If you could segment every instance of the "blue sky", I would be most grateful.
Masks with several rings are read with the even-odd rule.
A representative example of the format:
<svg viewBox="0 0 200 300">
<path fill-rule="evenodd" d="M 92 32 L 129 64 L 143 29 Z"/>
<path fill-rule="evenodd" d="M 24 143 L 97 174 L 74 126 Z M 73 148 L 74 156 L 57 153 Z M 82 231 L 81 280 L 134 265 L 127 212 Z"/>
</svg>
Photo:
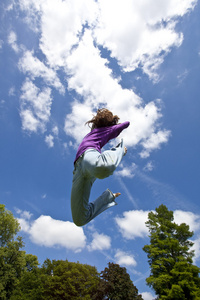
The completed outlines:
<svg viewBox="0 0 200 300">
<path fill-rule="evenodd" d="M 81 0 L 2 0 L 0 6 L 0 131 L 1 145 L 0 150 L 1 168 L 0 195 L 1 201 L 19 220 L 22 229 L 20 233 L 24 239 L 26 252 L 36 254 L 41 264 L 46 258 L 55 259 L 66 259 L 96 266 L 99 272 L 111 261 L 126 267 L 134 283 L 145 300 L 153 299 L 153 291 L 146 286 L 145 279 L 149 274 L 147 258 L 141 247 L 149 242 L 147 229 L 145 225 L 148 213 L 163 203 L 173 212 L 177 223 L 186 222 L 194 232 L 195 265 L 200 266 L 200 239 L 199 176 L 200 162 L 199 158 L 200 98 L 199 80 L 200 54 L 200 3 L 195 0 L 141 1 L 137 4 L 130 0 L 125 1 L 119 0 Z M 104 180 L 97 180 L 92 188 L 91 199 L 95 198 L 107 188 L 123 194 L 118 198 L 118 205 L 106 211 L 86 226 L 79 228 L 73 225 L 70 208 L 70 193 L 74 158 L 76 153 L 77 146 L 89 129 L 83 124 L 92 117 L 98 107 L 107 107 L 120 116 L 120 121 L 130 121 L 131 125 L 121 134 L 129 151 L 114 175 Z M 107 145 L 106 149 L 117 143 L 118 139 Z"/>
</svg>

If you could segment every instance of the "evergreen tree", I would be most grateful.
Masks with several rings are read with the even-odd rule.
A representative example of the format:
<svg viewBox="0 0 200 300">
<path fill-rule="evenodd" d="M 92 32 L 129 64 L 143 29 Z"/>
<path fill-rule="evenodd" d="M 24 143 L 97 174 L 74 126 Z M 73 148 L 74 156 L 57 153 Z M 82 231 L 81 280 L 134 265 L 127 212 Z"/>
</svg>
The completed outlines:
<svg viewBox="0 0 200 300">
<path fill-rule="evenodd" d="M 156 212 L 150 212 L 146 224 L 149 229 L 150 237 L 150 245 L 146 245 L 143 249 L 147 254 L 151 272 L 150 276 L 146 280 L 148 285 L 153 288 L 160 299 L 171 299 L 175 300 L 178 299 L 182 300 L 186 299 L 190 300 L 195 299 L 200 299 L 200 280 L 199 275 L 200 269 L 192 264 L 193 262 L 194 251 L 191 251 L 191 249 L 193 242 L 189 240 L 194 234 L 189 230 L 189 226 L 184 223 L 179 225 L 174 222 L 173 212 L 168 210 L 165 205 L 160 205 L 156 210 Z"/>
<path fill-rule="evenodd" d="M 138 295 L 138 291 L 137 289 L 132 282 L 129 275 L 126 270 L 126 268 L 121 267 L 117 264 L 112 263 L 108 263 L 108 268 L 106 267 L 101 273 L 101 280 L 98 287 L 97 292 L 93 298 L 93 299 L 98 300 L 106 299 L 115 300 L 125 300 L 123 299 L 129 300 L 138 299 L 136 300 L 142 299 L 142 295 Z"/>
<path fill-rule="evenodd" d="M 11 295 L 17 284 L 21 275 L 26 264 L 25 255 L 25 251 L 20 251 L 23 246 L 23 242 L 21 237 L 16 237 L 17 233 L 19 232 L 20 228 L 19 224 L 10 211 L 6 210 L 4 205 L 0 204 L 0 299 L 10 299 Z"/>
</svg>

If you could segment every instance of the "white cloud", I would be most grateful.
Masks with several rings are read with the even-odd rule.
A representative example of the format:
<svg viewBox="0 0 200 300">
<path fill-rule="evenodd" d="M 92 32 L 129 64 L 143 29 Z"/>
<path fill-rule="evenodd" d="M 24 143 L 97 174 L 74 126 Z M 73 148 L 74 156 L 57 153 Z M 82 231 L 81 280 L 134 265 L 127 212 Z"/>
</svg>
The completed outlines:
<svg viewBox="0 0 200 300">
<path fill-rule="evenodd" d="M 130 266 L 136 266 L 137 264 L 137 263 L 134 258 L 133 255 L 131 255 L 123 251 L 119 250 L 118 249 L 115 255 L 115 257 L 117 264 L 121 265 Z"/>
<path fill-rule="evenodd" d="M 28 24 L 40 31 L 40 38 L 39 42 L 40 48 L 45 57 L 45 63 L 33 56 L 32 52 L 26 51 L 20 62 L 21 70 L 29 74 L 33 78 L 42 77 L 48 85 L 58 89 L 60 93 L 64 93 L 64 87 L 57 75 L 59 70 L 64 70 L 68 84 L 68 89 L 73 89 L 81 98 L 80 102 L 75 99 L 71 104 L 72 110 L 67 114 L 65 122 L 65 133 L 74 138 L 76 143 L 80 142 L 82 138 L 87 132 L 87 128 L 83 125 L 92 115 L 98 106 L 106 106 L 121 117 L 121 121 L 129 120 L 131 124 L 129 128 L 122 133 L 127 146 L 141 145 L 143 149 L 140 154 L 143 158 L 148 157 L 152 150 L 159 149 L 161 145 L 169 140 L 170 132 L 162 128 L 159 122 L 162 115 L 158 102 L 154 101 L 146 104 L 131 90 L 125 89 L 120 85 L 120 80 L 113 75 L 108 59 L 103 58 L 99 48 L 103 47 L 110 51 L 111 55 L 122 68 L 122 72 L 128 72 L 139 68 L 155 81 L 159 79 L 158 68 L 173 47 L 179 47 L 183 40 L 183 34 L 177 31 L 176 22 L 185 14 L 193 8 L 198 0 L 172 0 L 161 2 L 157 0 L 140 1 L 106 0 L 97 1 L 91 0 L 86 1 L 74 0 L 58 1 L 50 0 L 20 0 L 20 8 L 25 11 Z M 21 113 L 23 122 L 23 128 L 35 132 L 39 130 L 45 131 L 46 122 L 41 122 L 34 110 L 29 107 Z M 16 44 L 16 35 L 12 34 L 10 41 L 12 45 Z"/>
<path fill-rule="evenodd" d="M 36 86 L 33 82 L 28 79 L 24 82 L 24 83 L 22 87 L 22 93 L 20 98 L 21 102 L 21 107 L 20 114 L 22 121 L 22 126 L 23 130 L 26 130 L 32 132 L 36 132 L 40 129 L 43 133 L 45 131 L 47 122 L 49 121 L 51 108 L 52 99 L 51 96 L 51 89 L 49 88 L 45 88 L 41 91 Z"/>
<path fill-rule="evenodd" d="M 179 83 L 180 84 L 184 83 L 183 82 L 187 77 L 189 73 L 189 71 L 188 70 L 184 70 L 184 72 L 177 76 Z"/>
<path fill-rule="evenodd" d="M 86 130 L 80 131 L 81 126 L 90 118 L 92 117 L 92 113 L 98 106 L 105 106 L 112 110 L 114 113 L 119 115 L 122 121 L 129 120 L 131 124 L 123 133 L 123 137 L 127 146 L 134 146 L 143 140 L 147 141 L 148 137 L 154 134 L 156 141 L 148 150 L 149 151 L 154 147 L 159 147 L 163 141 L 162 137 L 162 129 L 157 133 L 153 132 L 156 130 L 156 124 L 162 115 L 158 106 L 160 102 L 151 102 L 144 106 L 141 99 L 131 90 L 123 89 L 118 82 L 118 80 L 112 76 L 111 71 L 107 65 L 107 60 L 101 58 L 99 50 L 95 47 L 93 43 L 91 31 L 87 30 L 77 48 L 73 51 L 71 56 L 67 60 L 68 72 L 71 76 L 68 82 L 70 88 L 75 90 L 84 97 L 84 102 L 80 103 L 75 101 L 72 106 L 72 113 L 66 116 L 65 130 L 68 135 L 72 136 L 79 142 L 87 132 Z M 166 138 L 165 130 L 163 134 Z"/>
<path fill-rule="evenodd" d="M 137 237 L 145 238 L 148 234 L 148 229 L 145 224 L 148 218 L 148 215 L 149 211 L 135 210 L 131 211 L 127 211 L 123 213 L 123 217 L 116 217 L 115 220 L 118 226 L 119 230 L 124 238 L 129 239 L 134 239 Z M 199 236 L 200 228 L 200 215 L 198 215 L 188 211 L 175 210 L 174 213 L 174 222 L 178 224 L 185 223 L 189 226 L 191 231 L 194 231 L 195 236 L 198 236 L 198 237 L 194 239 L 192 241 L 194 244 L 191 250 L 195 250 L 195 254 L 194 261 L 199 260 L 200 256 L 200 240 Z"/>
<path fill-rule="evenodd" d="M 135 239 L 136 237 L 140 237 L 142 238 L 147 236 L 148 234 L 148 229 L 145 224 L 148 218 L 148 211 L 136 210 L 132 210 L 134 211 L 127 211 L 123 213 L 123 217 L 116 217 L 115 220 L 123 237 L 127 239 Z"/>
<path fill-rule="evenodd" d="M 194 241 L 194 244 L 192 248 L 192 250 L 196 251 L 195 252 L 195 255 L 193 260 L 194 262 L 194 263 L 198 260 L 199 262 L 200 258 L 200 235 L 198 238 L 192 241 L 193 243 Z"/>
<path fill-rule="evenodd" d="M 28 221 L 22 218 L 19 218 L 17 219 L 20 224 L 21 230 L 27 233 L 28 233 L 30 229 L 30 225 Z"/>
<path fill-rule="evenodd" d="M 133 91 L 124 89 L 120 86 L 117 79 L 112 77 L 112 71 L 107 65 L 107 60 L 103 59 L 99 50 L 94 44 L 93 34 L 99 24 L 101 18 L 97 19 L 97 11 L 99 16 L 103 13 L 101 5 L 93 1 L 85 6 L 78 1 L 58 1 L 55 7 L 55 2 L 51 1 L 49 2 L 43 1 L 41 6 L 36 6 L 41 12 L 41 26 L 42 36 L 40 45 L 43 52 L 46 56 L 49 64 L 57 68 L 63 65 L 68 76 L 68 87 L 84 97 L 84 102 L 80 104 L 77 101 L 72 104 L 72 113 L 67 116 L 65 124 L 65 129 L 66 133 L 74 137 L 78 143 L 86 132 L 86 127 L 83 131 L 81 125 L 90 118 L 94 109 L 100 105 L 105 105 L 120 113 L 121 120 L 125 120 L 129 119 L 134 125 L 129 132 L 124 133 L 127 145 L 135 145 L 145 139 L 151 134 L 155 134 L 155 124 L 162 115 L 157 107 L 156 103 L 152 102 L 143 107 L 141 100 Z M 32 76 L 39 76 L 43 71 L 43 75 L 48 73 L 42 64 L 27 51 L 26 55 L 23 59 L 23 63 L 25 70 L 32 72 Z M 83 25 L 87 21 L 89 25 L 93 25 L 90 29 L 86 30 L 83 36 L 80 35 L 80 42 L 77 33 L 80 33 Z M 27 69 L 31 60 L 35 68 Z M 56 27 L 52 24 L 52 14 L 56 23 Z M 72 47 L 77 44 L 76 48 L 71 51 Z M 158 147 L 162 140 L 156 143 Z M 122 4 L 129 9 L 130 6 Z M 69 11 L 71 15 L 68 17 Z M 72 22 L 68 23 L 72 18 Z M 63 42 L 66 38 L 67 42 Z"/>
<path fill-rule="evenodd" d="M 87 24 L 90 25 L 95 22 L 97 10 L 97 5 L 95 1 L 91 0 L 85 1 L 75 0 L 71 1 L 67 1 L 57 0 L 56 2 L 53 0 L 46 1 L 42 1 L 42 6 L 41 27 L 42 33 L 40 43 L 40 47 L 43 52 L 46 56 L 50 65 L 57 67 L 65 66 L 65 61 L 69 54 L 73 46 L 78 44 L 79 40 L 79 36 L 82 32 L 83 26 Z"/>
<path fill-rule="evenodd" d="M 99 2 L 100 12 L 97 27 L 95 29 L 95 35 L 98 42 L 111 51 L 111 55 L 116 58 L 125 71 L 131 71 L 141 65 L 144 72 L 148 74 L 152 78 L 156 79 L 155 72 L 158 67 L 163 61 L 165 54 L 169 52 L 172 47 L 180 45 L 183 39 L 182 34 L 176 32 L 174 19 L 185 14 L 190 9 L 192 8 L 197 1 L 189 0 L 184 1 L 183 6 L 181 0 L 173 1 L 166 1 L 162 2 L 156 1 L 144 1 L 134 2 L 130 0 L 126 0 L 126 4 L 123 0 L 111 0 L 109 1 L 103 0 Z"/>
<path fill-rule="evenodd" d="M 3 99 L 1 99 L 0 102 L 1 106 L 2 106 L 7 102 Z"/>
<path fill-rule="evenodd" d="M 144 293 L 140 293 L 142 294 L 142 298 L 145 300 L 151 300 L 155 299 L 155 295 L 154 297 L 150 292 L 142 292 Z"/>
<path fill-rule="evenodd" d="M 81 142 L 81 141 L 85 134 L 86 135 L 88 131 L 88 127 L 84 125 L 87 120 L 91 119 L 92 112 L 90 106 L 84 103 L 85 104 L 83 104 L 76 101 L 73 104 L 72 109 L 72 113 L 66 116 L 64 129 L 66 133 L 67 134 L 73 137 L 76 141 L 77 142 Z"/>
<path fill-rule="evenodd" d="M 22 122 L 22 129 L 25 130 L 32 132 L 38 132 L 36 131 L 40 128 L 42 124 L 35 118 L 31 110 L 27 109 L 22 109 L 24 110 L 21 110 L 20 114 Z M 44 129 L 42 125 L 42 127 L 42 132 Z"/>
<path fill-rule="evenodd" d="M 30 228 L 30 220 L 32 216 L 32 214 L 28 211 L 23 211 L 19 209 L 15 209 L 17 214 L 20 215 L 20 218 L 17 218 L 17 219 L 20 224 L 21 230 L 25 232 L 29 232 Z"/>
<path fill-rule="evenodd" d="M 177 224 L 186 223 L 188 225 L 189 225 L 191 231 L 196 231 L 200 230 L 200 215 L 195 214 L 191 212 L 187 211 L 176 210 L 175 212 L 174 210 L 174 220 Z"/>
<path fill-rule="evenodd" d="M 120 177 L 124 177 L 133 178 L 135 174 L 134 173 L 136 167 L 135 163 L 132 163 L 129 167 L 125 166 L 122 165 L 120 170 L 119 168 L 119 171 L 115 171 L 115 175 Z"/>
<path fill-rule="evenodd" d="M 59 130 L 57 126 L 54 126 L 52 130 L 52 131 L 54 134 L 54 135 L 58 136 L 59 132 Z"/>
<path fill-rule="evenodd" d="M 94 44 L 91 30 L 87 29 L 77 47 L 67 59 L 67 71 L 71 77 L 68 79 L 69 88 L 74 89 L 78 93 L 85 97 L 90 104 L 97 105 L 107 103 L 110 96 L 110 102 L 115 102 L 113 96 L 117 97 L 115 93 L 119 92 L 121 97 L 121 87 L 118 83 L 118 80 L 112 77 L 112 70 L 107 66 L 108 60 L 103 58 L 102 59 L 100 51 Z M 132 100 L 134 103 L 138 103 L 137 99 L 138 97 L 127 90 L 127 94 L 132 95 Z M 123 104 L 120 100 L 118 104 L 119 105 L 123 106 Z"/>
<path fill-rule="evenodd" d="M 64 86 L 61 83 L 56 73 L 53 69 L 49 68 L 42 62 L 36 57 L 34 57 L 32 52 L 30 51 L 25 51 L 22 57 L 19 61 L 19 67 L 22 72 L 27 74 L 30 75 L 32 80 L 38 77 L 39 77 L 43 78 L 45 82 L 49 85 L 54 87 L 59 90 L 60 94 L 64 94 L 65 90 Z"/>
<path fill-rule="evenodd" d="M 19 51 L 19 48 L 17 44 L 17 36 L 15 32 L 13 31 L 12 30 L 9 34 L 8 38 L 8 42 L 9 44 L 16 53 L 20 52 Z"/>
<path fill-rule="evenodd" d="M 159 149 L 161 144 L 167 142 L 171 133 L 170 132 L 169 130 L 165 130 L 163 131 L 159 131 L 156 133 L 152 133 L 146 140 L 141 143 L 144 148 L 144 149 L 140 154 L 141 157 L 143 158 L 147 158 L 152 150 Z"/>
<path fill-rule="evenodd" d="M 86 237 L 82 228 L 75 226 L 73 222 L 56 220 L 48 216 L 41 215 L 40 217 L 32 222 L 28 222 L 22 218 L 18 219 L 22 228 L 22 230 L 28 233 L 32 242 L 41 246 L 52 247 L 63 247 L 67 249 L 75 251 L 79 251 L 85 247 L 86 243 Z"/>
<path fill-rule="evenodd" d="M 41 11 L 42 11 L 41 7 L 44 0 L 20 0 L 18 4 L 19 4 L 21 10 L 26 12 L 24 19 L 24 20 L 34 32 L 39 32 L 40 28 L 40 23 Z"/>
<path fill-rule="evenodd" d="M 5 6 L 5 10 L 8 11 L 12 10 L 13 8 L 14 3 L 12 2 L 8 4 L 6 8 Z"/>
<path fill-rule="evenodd" d="M 154 168 L 153 162 L 151 161 L 149 161 L 145 166 L 143 169 L 145 171 L 152 171 Z"/>
<path fill-rule="evenodd" d="M 25 219 L 26 220 L 31 220 L 29 219 L 33 216 L 32 215 L 29 211 L 23 211 L 19 209 L 16 209 L 17 214 L 19 214 L 21 218 Z"/>
<path fill-rule="evenodd" d="M 15 96 L 15 87 L 14 86 L 10 88 L 8 94 L 10 96 Z"/>
<path fill-rule="evenodd" d="M 110 249 L 111 245 L 111 238 L 108 236 L 103 234 L 99 234 L 96 232 L 94 233 L 93 234 L 93 239 L 91 243 L 88 247 L 89 252 L 90 251 L 99 250 L 105 250 Z"/>
<path fill-rule="evenodd" d="M 54 138 L 50 133 L 49 135 L 45 137 L 45 141 L 48 147 L 51 148 L 54 146 Z"/>
<path fill-rule="evenodd" d="M 143 237 L 147 236 L 148 232 L 148 229 L 145 224 L 148 218 L 148 215 L 149 211 L 135 210 L 131 210 L 133 211 L 126 211 L 123 213 L 123 217 L 116 217 L 115 220 L 118 226 L 120 231 L 125 238 L 129 239 L 133 239 L 137 237 Z M 200 229 L 200 216 L 193 213 L 179 210 L 175 210 L 174 213 L 174 222 L 178 224 L 185 223 L 190 226 L 190 230 L 196 232 L 194 233 L 198 233 Z"/>
</svg>

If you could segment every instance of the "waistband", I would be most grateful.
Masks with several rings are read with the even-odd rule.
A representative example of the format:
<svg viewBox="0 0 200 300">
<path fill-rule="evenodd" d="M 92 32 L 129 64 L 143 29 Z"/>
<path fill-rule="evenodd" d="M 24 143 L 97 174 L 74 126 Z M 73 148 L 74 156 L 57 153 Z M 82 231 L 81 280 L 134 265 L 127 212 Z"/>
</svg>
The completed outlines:
<svg viewBox="0 0 200 300">
<path fill-rule="evenodd" d="M 79 162 L 81 161 L 84 155 L 84 152 L 83 155 L 82 153 L 74 163 L 74 166 Z"/>
<path fill-rule="evenodd" d="M 79 156 L 79 157 L 74 163 L 75 166 L 76 164 L 76 163 L 80 162 L 83 158 L 86 153 L 91 152 L 98 152 L 96 153 L 101 154 L 99 151 L 94 148 L 90 148 L 88 149 L 83 153 Z"/>
</svg>

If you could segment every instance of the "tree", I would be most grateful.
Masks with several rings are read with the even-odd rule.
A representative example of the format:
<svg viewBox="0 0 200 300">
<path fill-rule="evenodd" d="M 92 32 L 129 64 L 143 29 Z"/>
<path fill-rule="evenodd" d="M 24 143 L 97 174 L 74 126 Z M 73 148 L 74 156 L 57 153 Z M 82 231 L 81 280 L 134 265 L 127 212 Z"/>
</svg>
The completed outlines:
<svg viewBox="0 0 200 300">
<path fill-rule="evenodd" d="M 95 267 L 78 263 L 76 263 L 60 260 L 56 261 L 54 260 L 51 262 L 48 258 L 44 263 L 41 270 L 45 280 L 43 280 L 44 284 L 44 299 L 58 299 L 56 300 L 62 299 L 77 300 L 79 299 L 90 300 L 96 291 L 97 286 L 99 282 L 99 275 Z"/>
<path fill-rule="evenodd" d="M 15 289 L 14 290 L 10 299 L 13 300 L 39 300 L 46 299 L 42 296 L 43 294 L 43 278 L 41 275 L 41 271 L 38 267 L 39 263 L 38 262 L 37 256 L 30 254 L 26 254 L 25 258 L 26 262 L 26 264 L 25 268 L 24 268 L 19 281 Z"/>
<path fill-rule="evenodd" d="M 124 300 L 124 299 L 128 300 L 137 299 L 137 300 L 142 299 L 142 295 L 138 295 L 138 291 L 137 289 L 132 282 L 129 275 L 126 271 L 126 268 L 123 268 L 118 265 L 119 264 L 109 263 L 108 268 L 106 267 L 101 273 L 101 280 L 98 287 L 97 292 L 94 297 L 93 299 L 100 300 L 104 299 L 119 300 Z"/>
<path fill-rule="evenodd" d="M 150 245 L 145 245 L 143 249 L 147 254 L 151 272 L 150 276 L 146 280 L 148 285 L 153 288 L 160 299 L 171 299 L 175 300 L 178 299 L 182 300 L 187 299 L 200 299 L 200 280 L 199 275 L 200 269 L 192 264 L 194 253 L 191 249 L 193 242 L 189 240 L 194 234 L 189 230 L 189 226 L 184 223 L 179 225 L 174 222 L 173 212 L 168 210 L 165 205 L 160 205 L 156 210 L 156 212 L 150 212 L 146 224 L 149 229 L 150 237 Z"/>
<path fill-rule="evenodd" d="M 4 205 L 0 204 L 0 299 L 10 299 L 12 293 L 18 282 L 22 272 L 26 264 L 25 257 L 25 251 L 20 250 L 24 245 L 21 237 L 15 237 L 20 229 L 19 224 L 10 211 L 6 210 Z"/>
</svg>

